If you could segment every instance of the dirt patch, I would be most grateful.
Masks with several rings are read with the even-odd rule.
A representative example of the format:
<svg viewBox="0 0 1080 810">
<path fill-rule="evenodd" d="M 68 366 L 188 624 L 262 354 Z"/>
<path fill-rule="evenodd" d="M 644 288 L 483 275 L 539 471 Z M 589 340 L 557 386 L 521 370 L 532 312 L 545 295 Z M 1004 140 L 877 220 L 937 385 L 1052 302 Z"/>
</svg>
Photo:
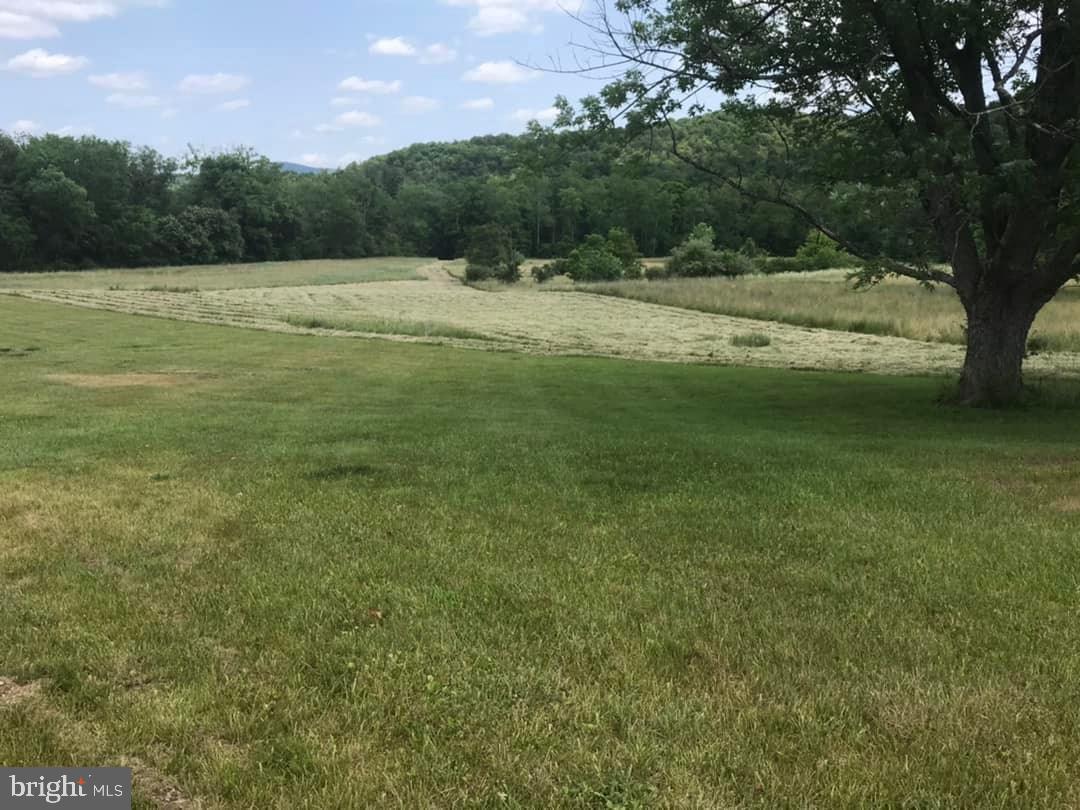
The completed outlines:
<svg viewBox="0 0 1080 810">
<path fill-rule="evenodd" d="M 149 800 L 152 805 L 160 810 L 200 810 L 204 806 L 200 800 L 189 798 L 171 778 L 137 758 L 126 758 L 121 761 L 121 765 L 132 769 L 134 791 Z"/>
<path fill-rule="evenodd" d="M 41 692 L 41 682 L 33 682 L 26 684 L 19 684 L 12 680 L 0 677 L 0 708 L 18 705 L 34 698 Z"/>
<path fill-rule="evenodd" d="M 123 374 L 93 375 L 85 374 L 56 374 L 48 375 L 48 379 L 78 388 L 95 389 L 128 388 L 137 387 L 166 388 L 193 384 L 200 378 L 195 374 L 163 373 L 125 373 Z"/>
</svg>

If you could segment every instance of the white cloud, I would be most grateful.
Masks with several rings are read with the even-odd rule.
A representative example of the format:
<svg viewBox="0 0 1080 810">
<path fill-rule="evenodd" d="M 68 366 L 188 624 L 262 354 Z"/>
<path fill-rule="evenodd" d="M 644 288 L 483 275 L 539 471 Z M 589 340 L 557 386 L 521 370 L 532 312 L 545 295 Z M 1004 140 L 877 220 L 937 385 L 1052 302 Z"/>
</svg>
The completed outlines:
<svg viewBox="0 0 1080 810">
<path fill-rule="evenodd" d="M 102 88 L 122 92 L 130 92 L 144 90 L 149 87 L 149 81 L 143 73 L 138 72 L 130 73 L 113 73 L 88 76 L 88 80 L 92 85 Z"/>
<path fill-rule="evenodd" d="M 8 128 L 10 132 L 20 134 L 31 134 L 40 129 L 40 125 L 36 122 L 28 119 L 21 119 L 12 123 Z"/>
<path fill-rule="evenodd" d="M 357 76 L 351 76 L 340 82 L 338 89 L 349 92 L 370 93 L 384 95 L 398 93 L 403 85 L 401 81 L 366 80 Z"/>
<path fill-rule="evenodd" d="M 250 82 L 249 77 L 233 74 L 217 73 L 215 74 L 194 74 L 186 76 L 178 85 L 178 89 L 182 92 L 192 94 L 215 94 L 234 93 L 248 86 Z"/>
<path fill-rule="evenodd" d="M 340 125 L 324 123 L 325 124 L 320 124 L 315 127 L 315 133 L 324 134 L 332 132 L 338 132 L 342 131 L 344 127 Z"/>
<path fill-rule="evenodd" d="M 538 18 L 541 14 L 550 12 L 575 13 L 580 11 L 583 5 L 583 0 L 443 0 L 447 5 L 476 9 L 468 24 L 469 29 L 480 36 L 490 36 L 525 31 L 539 32 L 543 27 Z"/>
<path fill-rule="evenodd" d="M 249 99 L 244 98 L 226 101 L 218 105 L 216 109 L 220 111 L 229 112 L 236 111 L 250 107 L 252 103 Z"/>
<path fill-rule="evenodd" d="M 495 62 L 484 62 L 466 72 L 463 77 L 467 81 L 494 84 L 511 84 L 523 82 L 538 78 L 539 74 L 510 61 L 497 61 Z"/>
<path fill-rule="evenodd" d="M 416 54 L 416 47 L 400 36 L 393 38 L 384 38 L 375 40 L 369 47 L 369 53 L 377 55 L 392 56 L 412 56 Z"/>
<path fill-rule="evenodd" d="M 8 11 L 0 10 L 0 38 L 25 40 L 30 39 L 50 38 L 59 36 L 60 32 L 56 25 L 46 20 Z"/>
<path fill-rule="evenodd" d="M 442 43 L 433 43 L 425 48 L 419 60 L 421 64 L 431 65 L 444 64 L 452 62 L 456 60 L 458 56 L 458 51 Z"/>
<path fill-rule="evenodd" d="M 486 97 L 466 101 L 460 105 L 460 109 L 471 111 L 484 111 L 494 109 L 495 103 L 493 99 Z"/>
<path fill-rule="evenodd" d="M 331 106 L 338 107 L 343 107 L 356 106 L 360 101 L 353 97 L 333 97 L 330 102 Z"/>
<path fill-rule="evenodd" d="M 518 109 L 512 115 L 513 120 L 523 123 L 525 123 L 535 120 L 541 123 L 551 123 L 559 116 L 559 110 L 553 106 L 548 108 L 539 110 L 527 109 Z"/>
<path fill-rule="evenodd" d="M 338 116 L 335 120 L 336 125 L 340 127 L 362 127 L 367 128 L 379 126 L 382 122 L 379 117 L 367 112 L 354 110 Z"/>
<path fill-rule="evenodd" d="M 62 54 L 52 54 L 42 49 L 33 49 L 8 60 L 6 64 L 8 70 L 26 74 L 34 78 L 45 78 L 78 72 L 90 63 L 85 57 L 79 57 Z"/>
<path fill-rule="evenodd" d="M 124 93 L 113 93 L 106 98 L 107 103 L 128 108 L 143 108 L 156 107 L 161 105 L 161 98 L 151 95 L 143 95 Z"/>
<path fill-rule="evenodd" d="M 97 19 L 117 16 L 127 6 L 152 6 L 159 7 L 167 5 L 167 0 L 0 0 L 0 38 L 17 39 L 32 39 L 59 36 L 59 25 L 67 23 L 83 23 Z"/>
<path fill-rule="evenodd" d="M 170 107 L 165 109 L 161 113 L 161 118 L 167 120 L 175 118 L 180 112 L 175 108 Z"/>
<path fill-rule="evenodd" d="M 421 114 L 437 110 L 442 106 L 440 101 L 433 98 L 421 96 L 410 96 L 403 99 L 401 103 L 401 108 L 403 112 L 410 114 Z"/>
<path fill-rule="evenodd" d="M 94 129 L 93 125 L 66 125 L 56 130 L 55 134 L 63 136 L 73 136 L 88 135 L 93 133 Z"/>
</svg>

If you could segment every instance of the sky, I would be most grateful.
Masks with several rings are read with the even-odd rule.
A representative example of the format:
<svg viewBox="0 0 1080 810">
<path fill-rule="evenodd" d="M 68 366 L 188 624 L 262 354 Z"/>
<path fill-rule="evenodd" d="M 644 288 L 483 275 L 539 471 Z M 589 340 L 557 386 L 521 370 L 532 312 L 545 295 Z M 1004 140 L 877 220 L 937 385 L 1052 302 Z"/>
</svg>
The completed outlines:
<svg viewBox="0 0 1080 810">
<path fill-rule="evenodd" d="M 248 146 L 273 159 L 332 168 L 421 141 L 456 140 L 484 134 L 522 131 L 530 118 L 550 122 L 557 93 L 576 99 L 596 90 L 596 79 L 531 69 L 574 60 L 570 42 L 585 40 L 581 26 L 567 12 L 582 9 L 582 0 L 0 0 L 0 128 L 9 132 L 87 134 L 154 147 L 165 154 L 180 155 L 191 145 L 203 151 Z"/>
</svg>

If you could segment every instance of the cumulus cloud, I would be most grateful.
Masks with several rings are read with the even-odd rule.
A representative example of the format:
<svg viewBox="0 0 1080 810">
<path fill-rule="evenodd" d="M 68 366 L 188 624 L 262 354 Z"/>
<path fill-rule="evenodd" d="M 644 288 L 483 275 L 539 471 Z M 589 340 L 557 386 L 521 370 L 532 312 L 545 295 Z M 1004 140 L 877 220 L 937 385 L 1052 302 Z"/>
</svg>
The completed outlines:
<svg viewBox="0 0 1080 810">
<path fill-rule="evenodd" d="M 416 54 L 416 47 L 402 37 L 395 37 L 393 38 L 383 38 L 375 40 L 369 47 L 369 53 L 377 55 L 392 56 L 412 56 Z"/>
<path fill-rule="evenodd" d="M 331 106 L 338 107 L 343 107 L 356 106 L 359 102 L 359 100 L 353 97 L 333 97 L 330 102 Z"/>
<path fill-rule="evenodd" d="M 453 48 L 442 43 L 434 43 L 424 48 L 419 60 L 422 64 L 433 65 L 450 63 L 456 60 L 458 56 L 457 51 Z"/>
<path fill-rule="evenodd" d="M 229 112 L 236 111 L 250 107 L 252 103 L 249 99 L 244 98 L 226 101 L 216 106 L 219 111 Z"/>
<path fill-rule="evenodd" d="M 541 14 L 553 12 L 579 12 L 583 5 L 583 0 L 443 0 L 447 4 L 452 6 L 473 8 L 474 12 L 468 23 L 469 29 L 480 36 L 489 36 L 526 31 L 542 31 L 542 25 L 539 20 Z"/>
<path fill-rule="evenodd" d="M 166 0 L 0 0 L 0 38 L 17 39 L 33 39 L 59 36 L 61 25 L 69 23 L 83 23 L 101 18 L 117 16 L 125 7 L 138 6 L 166 6 Z"/>
<path fill-rule="evenodd" d="M 379 117 L 364 111 L 353 110 L 339 115 L 335 120 L 335 124 L 339 127 L 352 127 L 367 128 L 379 126 L 382 122 Z"/>
<path fill-rule="evenodd" d="M 441 106 L 441 102 L 433 98 L 421 96 L 410 96 L 403 99 L 401 105 L 402 111 L 409 114 L 421 114 L 438 110 Z"/>
<path fill-rule="evenodd" d="M 222 73 L 214 74 L 192 74 L 187 76 L 179 83 L 178 88 L 183 93 L 204 95 L 234 93 L 248 86 L 251 80 L 247 77 L 241 75 Z"/>
<path fill-rule="evenodd" d="M 12 123 L 8 128 L 10 132 L 18 134 L 32 134 L 40 129 L 40 124 L 32 120 L 26 119 L 21 119 Z"/>
<path fill-rule="evenodd" d="M 118 106 L 129 108 L 143 108 L 156 107 L 161 105 L 161 99 L 153 95 L 145 95 L 125 93 L 114 93 L 106 97 L 106 102 Z"/>
<path fill-rule="evenodd" d="M 122 92 L 132 92 L 146 90 L 149 86 L 149 81 L 143 73 L 139 72 L 115 73 L 88 76 L 89 83 L 100 88 Z"/>
<path fill-rule="evenodd" d="M 8 11 L 0 10 L 0 38 L 24 40 L 56 37 L 60 35 L 59 28 L 54 24 L 46 20 Z"/>
<path fill-rule="evenodd" d="M 25 74 L 35 78 L 47 78 L 77 72 L 89 64 L 89 60 L 83 57 L 60 54 L 52 54 L 42 49 L 33 49 L 8 60 L 5 66 L 8 70 Z"/>
<path fill-rule="evenodd" d="M 370 93 L 383 95 L 399 93 L 402 86 L 402 81 L 366 80 L 356 75 L 345 79 L 340 82 L 339 89 L 348 92 Z"/>
<path fill-rule="evenodd" d="M 460 109 L 471 111 L 484 111 L 493 109 L 496 106 L 494 100 L 488 97 L 483 97 L 466 101 L 460 105 Z"/>
<path fill-rule="evenodd" d="M 466 72 L 463 77 L 467 81 L 492 84 L 515 84 L 538 78 L 539 74 L 510 61 L 483 62 Z"/>
</svg>

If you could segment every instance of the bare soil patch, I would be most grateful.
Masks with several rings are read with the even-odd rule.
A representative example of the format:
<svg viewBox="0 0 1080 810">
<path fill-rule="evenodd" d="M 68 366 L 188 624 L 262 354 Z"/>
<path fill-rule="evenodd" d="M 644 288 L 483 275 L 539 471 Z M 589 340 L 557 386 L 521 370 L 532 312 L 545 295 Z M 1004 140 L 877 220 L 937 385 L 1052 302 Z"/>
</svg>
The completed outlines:
<svg viewBox="0 0 1080 810">
<path fill-rule="evenodd" d="M 0 708 L 18 705 L 34 698 L 41 692 L 42 685 L 40 681 L 31 682 L 26 684 L 20 684 L 10 679 L 0 677 Z"/>
</svg>

